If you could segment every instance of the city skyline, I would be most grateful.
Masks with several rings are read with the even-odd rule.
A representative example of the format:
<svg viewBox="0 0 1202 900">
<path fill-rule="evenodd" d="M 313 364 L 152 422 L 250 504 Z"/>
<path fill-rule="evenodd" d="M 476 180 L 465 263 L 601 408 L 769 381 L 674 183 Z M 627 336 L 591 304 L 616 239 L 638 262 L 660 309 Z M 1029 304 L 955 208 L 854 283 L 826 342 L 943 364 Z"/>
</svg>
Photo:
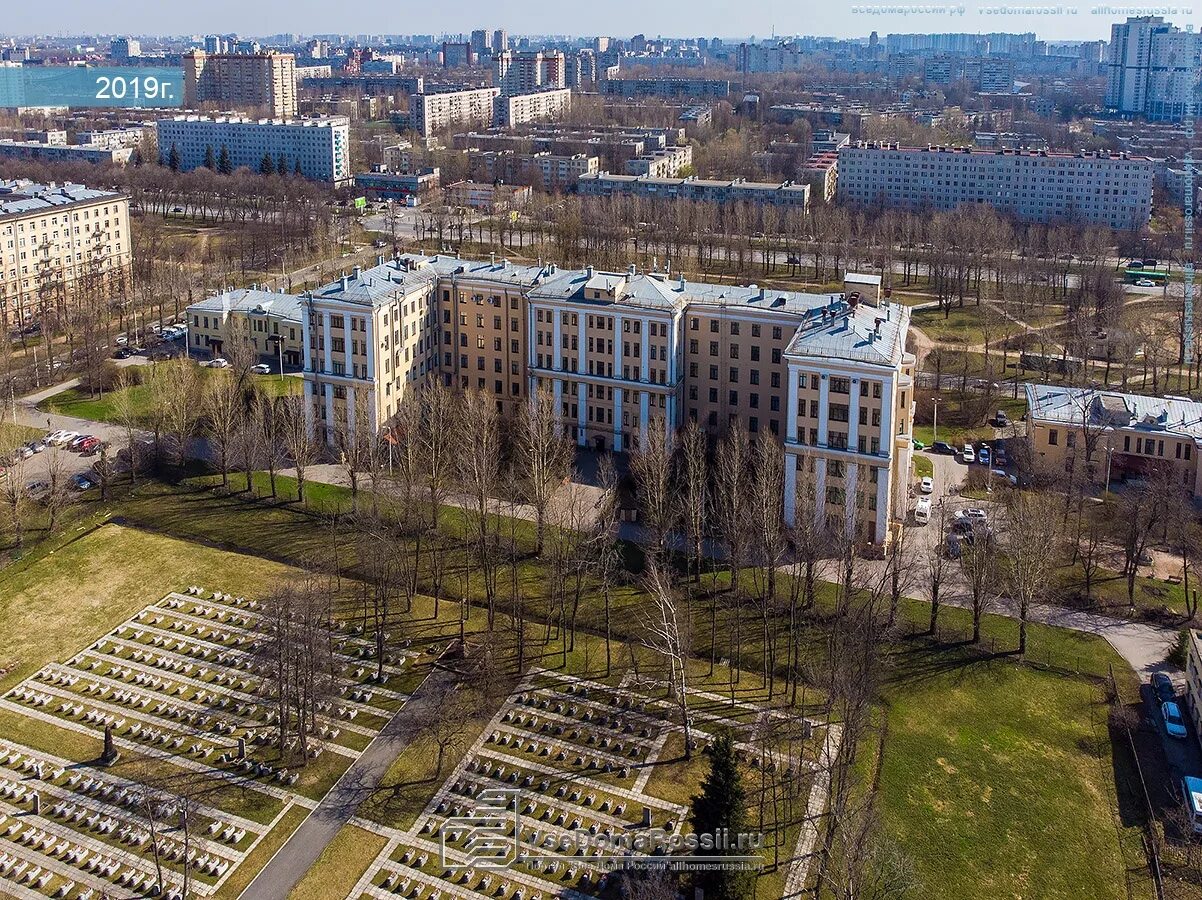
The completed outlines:
<svg viewBox="0 0 1202 900">
<path fill-rule="evenodd" d="M 38 7 L 22 7 L 7 11 L 6 35 L 75 35 L 84 34 L 189 35 L 228 31 L 251 36 L 293 32 L 358 34 L 469 33 L 473 28 L 505 28 L 514 34 L 609 35 L 622 38 L 638 32 L 657 37 L 715 36 L 730 40 L 807 34 L 845 38 L 866 37 L 871 33 L 980 32 L 1035 32 L 1041 40 L 1107 40 L 1111 24 L 1124 19 L 1130 10 L 1121 7 L 1052 5 L 1012 7 L 960 4 L 912 7 L 914 13 L 900 14 L 896 5 L 850 4 L 816 14 L 813 10 L 762 0 L 740 4 L 737 19 L 722 5 L 695 7 L 676 2 L 652 7 L 623 0 L 601 7 L 571 8 L 541 0 L 521 4 L 464 2 L 452 12 L 440 7 L 417 7 L 398 15 L 395 8 L 373 0 L 357 0 L 337 5 L 269 0 L 251 5 L 222 0 L 199 7 L 170 7 L 142 2 L 124 4 L 118 9 L 69 0 L 50 22 Z M 1155 10 L 1183 28 L 1198 18 L 1192 6 Z M 53 23 L 72 22 L 71 29 L 53 29 Z M 615 30 L 616 22 L 632 23 L 627 29 Z"/>
</svg>

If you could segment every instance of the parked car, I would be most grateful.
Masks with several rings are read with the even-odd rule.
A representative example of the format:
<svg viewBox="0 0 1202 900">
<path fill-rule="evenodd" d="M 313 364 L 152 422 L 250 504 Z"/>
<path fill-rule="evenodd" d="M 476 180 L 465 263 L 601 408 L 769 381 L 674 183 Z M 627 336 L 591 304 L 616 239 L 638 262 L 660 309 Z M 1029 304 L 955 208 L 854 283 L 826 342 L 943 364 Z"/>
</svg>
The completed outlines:
<svg viewBox="0 0 1202 900">
<path fill-rule="evenodd" d="M 929 497 L 920 497 L 915 505 L 914 515 L 916 523 L 921 524 L 925 524 L 929 523 L 931 514 L 931 501 Z"/>
<path fill-rule="evenodd" d="M 47 438 L 47 443 L 51 446 L 62 446 L 79 437 L 79 433 L 74 431 L 66 430 L 54 432 Z"/>
<path fill-rule="evenodd" d="M 1176 697 L 1176 689 L 1170 677 L 1165 672 L 1155 672 L 1151 678 L 1151 684 L 1154 692 L 1158 700 L 1162 702 L 1174 701 Z"/>
<path fill-rule="evenodd" d="M 1008 484 L 1012 487 L 1018 487 L 1018 479 L 1016 475 L 1009 474 L 1003 469 L 993 467 L 990 471 L 990 475 Z"/>
<path fill-rule="evenodd" d="M 961 546 L 961 539 L 954 533 L 947 535 L 946 548 L 946 553 L 949 558 L 954 559 L 959 559 L 962 553 Z"/>
<path fill-rule="evenodd" d="M 1202 833 L 1202 779 L 1194 776 L 1184 776 L 1182 781 L 1183 795 L 1191 817 L 1192 829 L 1195 833 Z"/>
<path fill-rule="evenodd" d="M 945 455 L 955 455 L 955 450 L 951 445 L 943 441 L 935 441 L 931 447 L 932 452 Z"/>
<path fill-rule="evenodd" d="M 34 454 L 40 453 L 45 451 L 47 444 L 44 438 L 30 442 L 27 446 L 32 450 Z"/>
<path fill-rule="evenodd" d="M 1161 704 L 1161 711 L 1164 722 L 1165 733 L 1170 737 L 1181 739 L 1187 737 L 1188 733 L 1177 703 L 1173 701 L 1166 701 Z"/>
<path fill-rule="evenodd" d="M 222 369 L 227 368 L 231 365 L 226 359 L 219 357 L 208 362 L 206 365 L 211 368 Z"/>
<path fill-rule="evenodd" d="M 22 459 L 28 459 L 32 458 L 35 452 L 29 445 L 23 445 L 14 452 Z"/>
<path fill-rule="evenodd" d="M 87 453 L 100 447 L 101 443 L 100 439 L 94 436 L 89 435 L 80 443 L 78 448 L 81 453 Z"/>
<path fill-rule="evenodd" d="M 972 443 L 966 443 L 963 448 L 961 456 L 962 460 L 965 464 L 971 464 L 975 461 L 974 449 Z"/>
<path fill-rule="evenodd" d="M 81 491 L 85 491 L 95 486 L 94 484 L 88 476 L 82 473 L 79 473 L 72 477 L 72 483 L 75 489 Z"/>
<path fill-rule="evenodd" d="M 271 369 L 269 365 L 260 363 L 253 366 L 250 368 L 251 373 L 261 375 L 268 375 L 271 373 Z"/>
<path fill-rule="evenodd" d="M 39 480 L 34 480 L 26 483 L 26 492 L 31 496 L 36 497 L 45 492 L 50 488 L 46 482 Z"/>
<path fill-rule="evenodd" d="M 991 467 L 992 463 L 992 452 L 988 446 L 982 446 L 978 452 L 978 461 L 982 466 Z"/>
<path fill-rule="evenodd" d="M 924 494 L 931 494 L 933 491 L 933 480 L 931 476 L 924 476 L 920 482 L 920 491 Z"/>
<path fill-rule="evenodd" d="M 134 355 L 132 351 L 127 347 L 122 346 L 117 348 L 112 355 L 114 359 L 125 359 Z"/>
<path fill-rule="evenodd" d="M 1003 428 L 1009 426 L 1009 421 L 1006 413 L 1002 410 L 998 410 L 995 415 L 994 424 L 996 428 Z"/>
<path fill-rule="evenodd" d="M 77 451 L 81 449 L 83 444 L 92 436 L 89 435 L 78 435 L 66 443 L 67 449 Z"/>
<path fill-rule="evenodd" d="M 921 451 L 925 449 L 926 447 L 925 443 L 919 440 L 915 439 L 912 442 L 913 449 Z"/>
</svg>

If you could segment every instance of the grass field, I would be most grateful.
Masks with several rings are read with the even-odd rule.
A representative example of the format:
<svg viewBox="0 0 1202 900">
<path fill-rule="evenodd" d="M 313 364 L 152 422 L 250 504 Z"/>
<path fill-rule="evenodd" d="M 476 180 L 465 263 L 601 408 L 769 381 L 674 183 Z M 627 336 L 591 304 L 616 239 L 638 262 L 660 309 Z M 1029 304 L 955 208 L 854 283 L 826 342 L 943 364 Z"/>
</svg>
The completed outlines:
<svg viewBox="0 0 1202 900">
<path fill-rule="evenodd" d="M 1182 583 L 1170 583 L 1161 579 L 1139 576 L 1135 580 L 1135 610 L 1149 613 L 1164 610 L 1184 617 L 1187 613 L 1185 592 Z M 1124 616 L 1130 613 L 1130 601 L 1128 597 L 1126 578 L 1119 572 L 1105 570 L 1095 575 L 1091 588 L 1091 607 L 1112 615 Z M 1086 605 L 1084 594 L 1084 584 L 1079 566 L 1067 566 L 1055 572 L 1055 591 L 1057 596 Z M 1196 590 L 1195 579 L 1191 568 L 1190 591 Z"/>
<path fill-rule="evenodd" d="M 1113 806 L 1113 773 L 1106 723 L 1107 709 L 1098 686 L 1084 680 L 1058 676 L 1003 661 L 973 663 L 932 671 L 925 653 L 903 661 L 885 693 L 888 729 L 881 772 L 878 808 L 885 827 L 911 858 L 921 885 L 916 895 L 928 898 L 1127 898 L 1127 867 L 1140 862 L 1139 828 L 1118 825 Z M 1131 896 L 1152 897 L 1150 884 L 1139 883 Z"/>
<path fill-rule="evenodd" d="M 0 427 L 0 453 L 6 453 L 21 445 L 41 437 L 43 433 L 40 429 L 9 422 L 1 422 Z"/>
<path fill-rule="evenodd" d="M 120 391 L 111 391 L 94 398 L 86 390 L 70 389 L 53 396 L 42 402 L 38 407 L 42 410 L 95 421 L 112 422 L 117 421 L 117 410 Z M 300 393 L 302 389 L 302 380 L 296 377 L 271 375 L 254 377 L 254 384 L 270 396 L 277 396 Z M 139 421 L 146 421 L 151 400 L 151 388 L 145 384 L 138 384 L 123 390 L 128 392 L 135 409 L 139 411 Z M 228 371 L 204 368 L 199 370 L 203 379 L 218 377 L 231 377 Z"/>
<path fill-rule="evenodd" d="M 913 429 L 914 438 L 929 446 L 937 439 L 948 443 L 955 448 L 961 448 L 966 441 L 974 443 L 982 439 L 993 439 L 997 431 L 983 419 L 970 424 L 963 421 L 961 406 L 954 393 L 945 392 L 935 395 L 940 397 L 938 431 L 936 435 L 933 421 L 926 420 L 927 416 L 923 415 L 924 420 L 921 425 L 916 419 Z M 1004 391 L 994 399 L 991 409 L 984 413 L 985 418 L 991 417 L 999 410 L 1005 411 L 1010 421 L 1019 421 L 1026 411 L 1026 401 L 1021 392 L 1017 401 Z M 924 408 L 920 403 L 920 410 Z"/>
<path fill-rule="evenodd" d="M 289 900 L 326 900 L 334 893 L 347 894 L 388 842 L 383 837 L 373 832 L 351 825 L 347 825 L 342 828 L 301 880 L 294 887 L 289 895 Z"/>
</svg>

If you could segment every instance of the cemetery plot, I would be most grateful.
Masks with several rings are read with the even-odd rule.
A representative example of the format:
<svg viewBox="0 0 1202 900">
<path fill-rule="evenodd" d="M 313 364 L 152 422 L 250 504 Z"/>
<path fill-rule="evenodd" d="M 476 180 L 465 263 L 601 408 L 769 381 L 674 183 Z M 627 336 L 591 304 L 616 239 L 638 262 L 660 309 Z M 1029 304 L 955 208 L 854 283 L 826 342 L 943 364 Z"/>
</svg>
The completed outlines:
<svg viewBox="0 0 1202 900">
<path fill-rule="evenodd" d="M 0 890 L 21 897 L 45 896 L 81 900 L 115 893 L 152 896 L 158 891 L 158 855 L 166 897 L 180 896 L 186 866 L 192 894 L 211 896 L 293 805 L 312 808 L 325 786 L 347 768 L 407 698 L 397 687 L 418 653 L 400 650 L 377 666 L 373 645 L 345 627 L 335 630 L 334 661 L 339 675 L 317 714 L 317 724 L 302 751 L 293 738 L 280 757 L 277 707 L 260 676 L 255 654 L 262 639 L 264 609 L 258 601 L 193 587 L 153 603 L 63 663 L 51 662 L 0 698 L 0 706 L 37 722 L 50 733 L 59 728 L 101 737 L 121 756 L 216 787 L 189 801 L 120 776 L 125 767 L 67 760 L 0 738 Z M 258 813 L 251 819 L 224 809 L 222 805 Z"/>
<path fill-rule="evenodd" d="M 654 846 L 635 837 L 655 834 L 661 845 L 688 832 L 688 806 L 656 794 L 654 775 L 668 745 L 684 746 L 678 708 L 662 698 L 663 684 L 627 676 L 618 687 L 535 669 L 501 707 L 412 826 L 405 831 L 361 820 L 355 823 L 384 835 L 389 843 L 352 890 L 348 900 L 402 896 L 414 900 L 487 897 L 514 900 L 593 897 L 603 893 L 612 871 L 626 856 L 650 853 Z M 819 814 L 827 803 L 824 767 L 838 750 L 839 726 L 805 722 L 803 742 L 782 740 L 772 734 L 772 722 L 797 721 L 797 715 L 696 691 L 696 709 L 692 717 L 691 738 L 702 751 L 720 730 L 732 733 L 739 758 L 749 771 L 773 772 L 808 790 L 804 810 Z M 816 831 L 802 824 L 793 853 L 784 883 L 794 886 L 804 883 Z M 478 855 L 480 836 L 475 827 L 483 821 L 508 844 L 510 862 L 502 870 Z"/>
</svg>

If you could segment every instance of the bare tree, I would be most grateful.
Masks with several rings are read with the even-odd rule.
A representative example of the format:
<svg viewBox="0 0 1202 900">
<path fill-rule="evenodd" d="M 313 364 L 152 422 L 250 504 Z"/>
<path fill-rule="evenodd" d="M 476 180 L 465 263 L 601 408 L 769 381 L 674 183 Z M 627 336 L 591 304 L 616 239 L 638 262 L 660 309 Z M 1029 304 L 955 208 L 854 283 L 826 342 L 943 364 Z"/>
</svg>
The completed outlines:
<svg viewBox="0 0 1202 900">
<path fill-rule="evenodd" d="M 421 393 L 421 414 L 417 434 L 430 512 L 432 528 L 437 529 L 440 510 L 456 468 L 456 446 L 460 438 L 456 430 L 458 413 L 456 396 L 441 382 L 436 381 L 424 388 Z"/>
<path fill-rule="evenodd" d="M 317 444 L 312 435 L 304 398 L 299 396 L 278 397 L 277 407 L 280 417 L 280 432 L 286 457 L 295 471 L 297 486 L 297 501 L 303 504 L 307 469 L 317 461 L 318 451 Z"/>
<path fill-rule="evenodd" d="M 1014 492 L 1007 507 L 1007 527 L 1004 540 L 1005 557 L 1004 570 L 1011 597 L 1017 602 L 1019 614 L 1019 655 L 1026 654 L 1028 622 L 1032 606 L 1040 600 L 1051 588 L 1050 579 L 1058 562 L 1061 540 L 1061 532 L 1051 500 L 1043 495 L 1025 492 Z"/>
<path fill-rule="evenodd" d="M 935 517 L 931 524 L 937 529 L 936 539 L 927 549 L 923 555 L 930 607 L 929 634 L 937 636 L 938 623 L 941 601 L 941 592 L 951 573 L 951 560 L 947 552 L 947 533 L 948 511 L 947 505 L 941 500 L 936 507 Z"/>
<path fill-rule="evenodd" d="M 663 427 L 650 427 L 640 434 L 640 447 L 630 456 L 630 466 L 634 478 L 641 521 L 648 532 L 648 548 L 652 557 L 658 558 L 664 551 L 668 534 L 676 519 L 676 499 L 671 485 L 672 462 L 672 448 Z"/>
<path fill-rule="evenodd" d="M 482 391 L 471 390 L 463 396 L 457 429 L 462 437 L 462 451 L 457 458 L 459 480 L 467 494 L 464 509 L 475 549 L 476 562 L 483 581 L 487 606 L 488 628 L 491 633 L 494 625 L 498 562 L 498 520 L 491 504 L 497 496 L 501 480 L 501 440 L 499 416 L 494 398 Z"/>
<path fill-rule="evenodd" d="M 0 484 L 0 493 L 7 508 L 9 526 L 13 536 L 13 544 L 19 551 L 24 545 L 24 523 L 29 496 L 25 478 L 25 463 L 18 456 L 8 469 L 7 476 Z"/>
<path fill-rule="evenodd" d="M 523 406 L 518 425 L 516 438 L 518 463 L 525 496 L 534 510 L 536 530 L 536 554 L 543 552 L 547 510 L 555 493 L 568 477 L 573 455 L 572 445 L 563 437 L 552 392 L 541 387 Z"/>
<path fill-rule="evenodd" d="M 691 552 L 692 575 L 694 582 L 700 581 L 706 523 L 709 509 L 709 479 L 706 435 L 695 420 L 689 419 L 682 431 L 680 437 L 681 473 L 683 484 L 680 494 L 683 513 L 684 530 L 688 538 Z"/>
<path fill-rule="evenodd" d="M 687 664 L 690 653 L 690 636 L 687 619 L 681 612 L 679 602 L 669 581 L 658 561 L 652 559 L 647 576 L 647 590 L 655 605 L 647 614 L 644 630 L 644 642 L 649 648 L 663 657 L 667 671 L 669 696 L 675 703 L 678 709 L 684 734 L 686 759 L 691 758 L 693 743 L 691 734 L 692 720 L 687 691 Z"/>
<path fill-rule="evenodd" d="M 131 484 L 137 484 L 137 471 L 139 463 L 137 448 L 137 430 L 143 423 L 139 420 L 140 412 L 133 390 L 136 383 L 131 366 L 119 370 L 115 393 L 111 394 L 110 399 L 116 423 L 124 433 L 125 447 L 129 460 Z"/>
<path fill-rule="evenodd" d="M 51 447 L 44 454 L 46 461 L 46 478 L 42 501 L 49 514 L 48 529 L 52 532 L 56 529 L 59 517 L 71 501 L 69 478 L 65 453 L 61 448 Z"/>
<path fill-rule="evenodd" d="M 998 559 L 996 541 L 987 526 L 979 525 L 961 539 L 961 551 L 960 566 L 968 588 L 973 621 L 972 642 L 976 644 L 980 642 L 982 618 L 995 599 L 996 581 Z"/>
<path fill-rule="evenodd" d="M 236 371 L 229 372 L 218 370 L 203 384 L 203 412 L 209 444 L 214 451 L 222 479 L 222 489 L 229 489 L 229 472 L 235 449 L 236 436 L 246 419 L 247 409 L 242 378 Z"/>
<path fill-rule="evenodd" d="M 253 418 L 252 424 L 257 429 L 257 443 L 260 449 L 263 461 L 267 468 L 270 495 L 273 500 L 277 497 L 277 473 L 285 457 L 284 436 L 284 416 L 281 402 L 283 398 L 275 397 L 261 392 L 257 394 L 251 414 Z"/>
</svg>

